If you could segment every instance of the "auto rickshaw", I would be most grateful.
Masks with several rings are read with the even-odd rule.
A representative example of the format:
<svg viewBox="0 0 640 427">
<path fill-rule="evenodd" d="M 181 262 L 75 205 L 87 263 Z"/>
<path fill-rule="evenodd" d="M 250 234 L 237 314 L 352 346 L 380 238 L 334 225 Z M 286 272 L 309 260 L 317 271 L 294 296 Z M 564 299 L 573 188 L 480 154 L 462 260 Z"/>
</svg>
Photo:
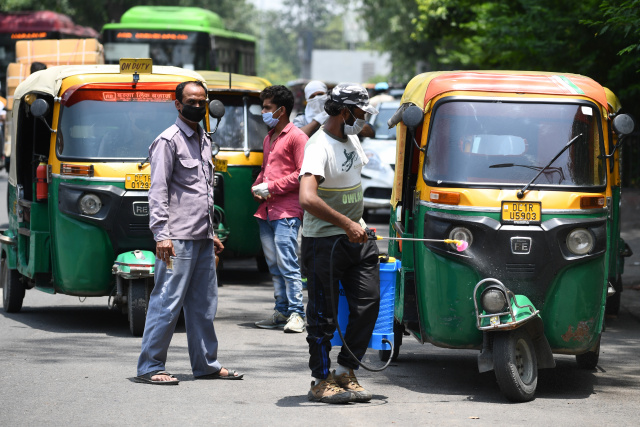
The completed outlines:
<svg viewBox="0 0 640 427">
<path fill-rule="evenodd" d="M 225 251 L 220 255 L 221 269 L 225 259 L 247 257 L 256 259 L 258 269 L 264 272 L 268 271 L 262 250 L 257 222 L 253 216 L 259 205 L 254 200 L 250 190 L 261 169 L 263 158 L 263 142 L 268 130 L 262 119 L 260 93 L 265 88 L 271 85 L 267 80 L 259 77 L 213 71 L 197 71 L 206 80 L 210 98 L 221 101 L 225 107 L 225 114 L 219 124 L 215 139 L 220 151 L 216 156 L 215 193 L 216 214 L 214 220 L 217 224 L 216 233 L 225 246 Z"/>
<path fill-rule="evenodd" d="M 132 335 L 142 336 L 150 291 L 153 287 L 155 241 L 149 227 L 148 191 L 150 182 L 149 176 L 148 149 L 152 141 L 177 119 L 174 103 L 176 85 L 183 81 L 204 80 L 196 72 L 173 67 L 152 66 L 151 59 L 121 60 L 120 65 L 53 66 L 29 77 L 17 87 L 13 106 L 11 168 L 8 184 L 9 228 L 0 234 L 1 252 L 0 280 L 3 286 L 3 307 L 6 312 L 18 312 L 22 307 L 25 290 L 33 288 L 52 294 L 58 293 L 83 297 L 94 296 L 109 296 L 109 304 L 127 314 Z"/>
<path fill-rule="evenodd" d="M 390 240 L 389 255 L 402 260 L 395 294 L 394 324 L 395 350 L 380 351 L 381 358 L 397 357 L 403 333 L 408 332 L 420 342 L 447 348 L 480 350 L 477 361 L 480 373 L 493 370 L 502 393 L 511 401 L 528 401 L 534 398 L 539 369 L 555 367 L 554 354 L 575 355 L 578 366 L 592 370 L 597 365 L 607 297 L 616 291 L 628 249 L 620 237 L 620 146 L 633 129 L 633 120 L 622 112 L 617 96 L 589 78 L 578 75 L 541 72 L 465 71 L 426 73 L 414 77 L 408 85 L 396 114 L 388 121 L 390 126 L 397 124 L 397 156 L 390 222 L 390 237 L 415 240 Z M 462 252 L 451 240 L 464 241 L 469 247 Z"/>
</svg>

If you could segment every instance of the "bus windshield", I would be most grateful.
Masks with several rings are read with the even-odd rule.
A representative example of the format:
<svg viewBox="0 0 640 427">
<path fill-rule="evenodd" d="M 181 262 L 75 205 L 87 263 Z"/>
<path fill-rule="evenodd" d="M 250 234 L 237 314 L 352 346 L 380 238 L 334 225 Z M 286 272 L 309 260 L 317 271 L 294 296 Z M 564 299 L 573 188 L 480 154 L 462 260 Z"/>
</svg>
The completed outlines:
<svg viewBox="0 0 640 427">
<path fill-rule="evenodd" d="M 80 90 L 72 96 L 72 101 L 61 108 L 61 117 L 58 129 L 56 150 L 59 158 L 79 160 L 142 160 L 148 156 L 149 147 L 156 137 L 176 121 L 177 113 L 173 100 L 174 94 L 170 92 L 159 92 Z"/>
<path fill-rule="evenodd" d="M 542 170 L 532 187 L 554 187 L 561 186 L 584 187 L 596 187 L 605 185 L 605 171 L 599 110 L 591 103 L 544 103 L 465 101 L 452 101 L 437 105 L 431 123 L 423 172 L 424 180 L 431 185 L 475 185 L 505 187 L 525 185 Z M 550 165 L 545 167 L 571 139 L 575 139 L 571 146 Z"/>
<path fill-rule="evenodd" d="M 214 95 L 209 98 L 220 100 L 225 106 L 225 115 L 221 120 L 217 131 L 213 137 L 214 141 L 219 144 L 221 150 L 243 150 L 245 142 L 245 134 L 248 136 L 247 141 L 249 151 L 263 151 L 263 142 L 268 130 L 262 119 L 261 110 L 261 102 L 260 98 L 256 96 L 222 95 Z M 246 110 L 246 121 L 245 118 L 245 108 Z"/>
<path fill-rule="evenodd" d="M 148 31 L 130 30 L 113 30 L 105 29 L 103 34 L 106 63 L 118 63 L 121 57 L 153 58 L 153 65 L 171 65 L 193 70 L 198 69 L 209 69 L 210 52 L 211 48 L 208 34 L 201 32 Z"/>
</svg>

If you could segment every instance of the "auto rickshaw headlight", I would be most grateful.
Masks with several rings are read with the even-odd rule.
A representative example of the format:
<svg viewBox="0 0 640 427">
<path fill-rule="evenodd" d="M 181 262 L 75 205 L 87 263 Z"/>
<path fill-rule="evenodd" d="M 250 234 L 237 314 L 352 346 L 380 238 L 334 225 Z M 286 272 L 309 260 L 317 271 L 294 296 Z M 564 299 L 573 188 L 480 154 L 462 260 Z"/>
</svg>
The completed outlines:
<svg viewBox="0 0 640 427">
<path fill-rule="evenodd" d="M 571 231 L 566 239 L 566 244 L 568 248 L 573 254 L 578 255 L 584 255 L 588 253 L 593 249 L 594 245 L 594 238 L 592 234 L 589 230 L 583 228 L 579 228 Z"/>
<path fill-rule="evenodd" d="M 98 213 L 102 207 L 102 203 L 100 199 L 96 194 L 89 193 L 82 196 L 78 202 L 79 208 L 82 214 L 89 215 L 94 215 Z"/>
<path fill-rule="evenodd" d="M 448 238 L 452 240 L 463 241 L 468 243 L 467 249 L 471 247 L 473 240 L 471 231 L 464 227 L 456 227 L 451 230 Z M 457 247 L 455 243 L 452 243 L 448 245 L 453 249 L 457 251 Z"/>
<path fill-rule="evenodd" d="M 501 290 L 491 287 L 489 287 L 483 291 L 481 295 L 481 303 L 483 308 L 487 313 L 491 314 L 503 312 L 506 310 L 506 301 L 505 294 Z"/>
</svg>

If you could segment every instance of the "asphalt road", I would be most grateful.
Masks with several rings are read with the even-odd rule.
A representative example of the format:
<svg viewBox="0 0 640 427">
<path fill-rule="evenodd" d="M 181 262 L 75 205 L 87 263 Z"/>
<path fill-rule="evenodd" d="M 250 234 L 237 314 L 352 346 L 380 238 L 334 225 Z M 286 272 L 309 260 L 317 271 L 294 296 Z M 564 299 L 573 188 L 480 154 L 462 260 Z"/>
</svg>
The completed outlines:
<svg viewBox="0 0 640 427">
<path fill-rule="evenodd" d="M 359 372 L 361 383 L 375 394 L 371 403 L 336 406 L 308 402 L 306 396 L 310 382 L 305 335 L 255 329 L 252 323 L 270 314 L 273 304 L 270 276 L 258 273 L 252 260 L 226 263 L 216 324 L 220 344 L 219 357 L 224 366 L 246 373 L 244 381 L 194 381 L 190 372 L 184 327 L 179 326 L 170 348 L 167 368 L 182 381 L 177 387 L 157 387 L 132 382 L 141 340 L 130 336 L 125 316 L 107 309 L 107 298 L 78 298 L 27 290 L 23 310 L 16 314 L 0 313 L 0 426 L 50 425 L 54 426 L 145 425 L 391 425 L 507 425 L 511 426 L 548 425 L 579 426 L 636 425 L 640 398 L 640 368 L 637 363 L 640 340 L 638 313 L 633 308 L 635 292 L 630 288 L 619 317 L 607 320 L 598 369 L 591 371 L 578 370 L 573 356 L 556 356 L 557 368 L 540 372 L 536 400 L 523 404 L 510 404 L 501 396 L 493 373 L 478 374 L 476 362 L 477 352 L 441 349 L 406 337 L 398 360 L 382 373 Z M 6 223 L 5 195 L 6 173 L 0 172 L 0 224 Z M 371 364 L 380 364 L 376 352 L 370 351 L 364 359 Z"/>
</svg>

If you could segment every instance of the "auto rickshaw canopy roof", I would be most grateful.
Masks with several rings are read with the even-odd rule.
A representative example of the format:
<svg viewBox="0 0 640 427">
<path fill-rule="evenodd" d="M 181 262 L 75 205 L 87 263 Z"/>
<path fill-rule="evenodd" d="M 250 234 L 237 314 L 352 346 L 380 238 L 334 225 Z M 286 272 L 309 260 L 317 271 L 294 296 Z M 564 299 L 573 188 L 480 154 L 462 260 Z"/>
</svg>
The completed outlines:
<svg viewBox="0 0 640 427">
<path fill-rule="evenodd" d="M 23 96 L 31 92 L 37 92 L 57 96 L 62 85 L 62 81 L 66 78 L 79 75 L 98 74 L 109 74 L 113 76 L 115 82 L 131 81 L 131 74 L 120 73 L 119 65 L 107 64 L 100 64 L 98 65 L 82 65 L 54 66 L 30 75 L 17 87 L 14 96 L 14 103 L 19 102 Z M 181 76 L 204 82 L 204 78 L 199 74 L 194 71 L 170 66 L 156 66 L 154 65 L 152 69 L 152 75 L 166 75 Z M 141 78 L 145 74 L 141 74 Z"/>
<path fill-rule="evenodd" d="M 424 110 L 429 100 L 443 93 L 455 91 L 494 92 L 570 96 L 584 96 L 590 98 L 603 106 L 608 107 L 607 97 L 602 86 L 590 78 L 575 74 L 528 71 L 446 71 L 444 72 L 430 72 L 421 74 L 413 78 L 408 84 L 402 97 L 401 104 L 412 103 Z"/>
<path fill-rule="evenodd" d="M 271 85 L 269 81 L 260 77 L 214 71 L 197 71 L 205 80 L 210 91 L 223 91 L 236 90 L 252 92 L 260 92 L 265 88 Z"/>
</svg>

